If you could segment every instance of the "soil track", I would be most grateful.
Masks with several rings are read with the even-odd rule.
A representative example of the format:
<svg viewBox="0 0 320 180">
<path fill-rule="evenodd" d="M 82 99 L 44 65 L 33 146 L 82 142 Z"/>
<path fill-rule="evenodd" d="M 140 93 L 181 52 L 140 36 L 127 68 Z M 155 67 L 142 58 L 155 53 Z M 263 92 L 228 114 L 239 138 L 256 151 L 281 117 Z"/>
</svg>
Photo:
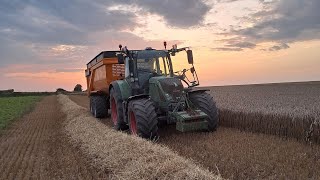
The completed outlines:
<svg viewBox="0 0 320 180">
<path fill-rule="evenodd" d="M 0 135 L 0 179 L 89 179 L 102 177 L 101 175 L 89 165 L 81 152 L 72 146 L 68 141 L 63 128 L 64 116 L 59 110 L 59 106 L 56 96 L 48 96 L 43 98 L 43 100 L 37 104 L 33 112 L 26 115 L 14 123 Z"/>
<path fill-rule="evenodd" d="M 89 105 L 89 98 L 87 96 L 79 95 L 69 95 L 69 98 L 73 101 L 77 103 L 79 105 L 88 109 L 90 108 Z"/>
<path fill-rule="evenodd" d="M 310 146 L 291 139 L 287 140 L 272 136 L 242 132 L 234 129 L 220 127 L 215 133 L 204 133 L 200 132 L 192 133 L 178 133 L 173 125 L 165 128 L 160 128 L 160 133 L 161 137 L 159 143 L 166 145 L 181 155 L 194 160 L 215 173 L 219 171 L 224 178 L 239 179 L 318 179 L 320 178 L 320 147 L 317 145 Z M 69 97 L 78 104 L 84 107 L 88 108 L 88 98 L 85 96 L 73 96 Z M 111 124 L 109 119 L 104 119 L 103 122 L 110 126 Z"/>
</svg>

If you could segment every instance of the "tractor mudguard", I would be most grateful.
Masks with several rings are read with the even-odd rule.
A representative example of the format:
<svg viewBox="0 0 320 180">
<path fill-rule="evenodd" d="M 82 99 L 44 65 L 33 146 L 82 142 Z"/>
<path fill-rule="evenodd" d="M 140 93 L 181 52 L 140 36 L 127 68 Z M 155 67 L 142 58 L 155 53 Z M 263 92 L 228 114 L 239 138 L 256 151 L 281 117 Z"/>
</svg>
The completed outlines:
<svg viewBox="0 0 320 180">
<path fill-rule="evenodd" d="M 147 94 L 141 94 L 139 95 L 129 96 L 131 97 L 127 98 L 127 100 L 124 100 L 122 106 L 123 104 L 123 111 L 124 109 L 123 114 L 124 120 L 127 124 L 128 123 L 128 119 L 127 115 L 128 111 L 128 105 L 130 101 L 138 99 L 145 99 L 143 98 L 147 99 L 151 97 Z"/>
<path fill-rule="evenodd" d="M 110 86 L 109 89 L 109 93 L 112 87 L 113 88 L 116 90 L 116 91 L 121 93 L 122 100 L 124 101 L 126 100 L 130 97 L 131 93 L 131 89 L 128 83 L 126 82 L 128 81 L 122 80 L 116 80 L 118 81 L 113 81 Z"/>
<path fill-rule="evenodd" d="M 128 104 L 131 100 L 138 99 L 147 98 L 147 100 L 150 96 L 147 94 L 142 94 L 138 95 L 130 96 L 127 100 Z"/>
<path fill-rule="evenodd" d="M 206 92 L 211 90 L 208 89 L 193 89 L 189 91 L 188 92 L 188 93 L 192 93 L 201 92 Z"/>
</svg>

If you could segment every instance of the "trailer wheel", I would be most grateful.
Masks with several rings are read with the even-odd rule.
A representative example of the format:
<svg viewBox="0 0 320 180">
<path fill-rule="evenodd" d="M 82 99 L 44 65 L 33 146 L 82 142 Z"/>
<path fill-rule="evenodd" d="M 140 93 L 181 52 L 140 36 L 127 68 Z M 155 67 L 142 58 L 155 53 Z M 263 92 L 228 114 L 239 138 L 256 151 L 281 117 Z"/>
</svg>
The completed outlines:
<svg viewBox="0 0 320 180">
<path fill-rule="evenodd" d="M 114 127 L 117 130 L 126 130 L 128 129 L 128 125 L 124 122 L 123 113 L 123 111 L 121 95 L 118 91 L 117 93 L 113 87 L 110 91 L 110 101 L 111 117 Z"/>
<path fill-rule="evenodd" d="M 136 99 L 138 100 L 133 100 L 129 102 L 128 109 L 128 114 L 130 131 L 132 135 L 140 136 L 140 137 L 153 140 L 157 138 L 158 138 L 158 126 L 157 114 L 156 114 L 154 106 L 151 100 L 147 99 Z"/>
<path fill-rule="evenodd" d="M 105 96 L 91 96 L 90 101 L 90 110 L 94 116 L 94 117 L 99 118 L 103 118 L 107 116 L 108 112 L 107 101 Z"/>
<path fill-rule="evenodd" d="M 190 101 L 198 108 L 209 116 L 208 124 L 209 128 L 208 126 L 209 131 L 215 131 L 218 126 L 219 119 L 218 114 L 218 109 L 216 106 L 216 104 L 212 96 L 205 92 L 195 92 L 189 94 Z"/>
<path fill-rule="evenodd" d="M 94 99 L 93 101 L 94 97 L 95 96 L 90 96 L 90 111 L 92 115 L 94 112 L 94 104 L 93 106 Z"/>
</svg>

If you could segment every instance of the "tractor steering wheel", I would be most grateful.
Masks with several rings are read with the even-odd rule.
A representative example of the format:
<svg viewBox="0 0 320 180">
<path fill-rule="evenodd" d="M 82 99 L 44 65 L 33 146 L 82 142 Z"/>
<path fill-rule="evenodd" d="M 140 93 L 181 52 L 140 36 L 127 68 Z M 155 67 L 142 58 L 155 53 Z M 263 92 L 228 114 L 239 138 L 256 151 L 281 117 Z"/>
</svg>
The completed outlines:
<svg viewBox="0 0 320 180">
<path fill-rule="evenodd" d="M 185 74 L 186 72 L 190 70 L 191 69 L 182 69 L 184 70 L 174 72 L 174 73 L 178 73 L 178 75 L 186 75 Z M 180 74 L 180 73 L 181 73 L 182 74 Z"/>
<path fill-rule="evenodd" d="M 182 69 L 184 70 L 174 72 L 175 74 L 179 74 L 177 75 L 176 76 L 176 77 L 184 81 L 185 81 L 186 76 L 185 73 L 191 69 Z"/>
</svg>

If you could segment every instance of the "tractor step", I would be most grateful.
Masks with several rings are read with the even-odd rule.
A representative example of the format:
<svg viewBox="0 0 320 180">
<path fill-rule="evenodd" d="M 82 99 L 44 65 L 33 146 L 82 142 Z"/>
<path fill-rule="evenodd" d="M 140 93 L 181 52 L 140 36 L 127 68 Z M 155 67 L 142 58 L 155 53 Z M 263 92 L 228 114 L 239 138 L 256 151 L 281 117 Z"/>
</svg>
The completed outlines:
<svg viewBox="0 0 320 180">
<path fill-rule="evenodd" d="M 176 125 L 176 129 L 179 131 L 184 132 L 193 131 L 204 130 L 208 130 L 208 123 L 207 118 L 209 118 L 205 113 L 200 110 L 194 110 L 191 114 L 191 112 L 184 111 L 180 112 L 175 112 L 174 115 L 175 116 L 177 120 Z"/>
</svg>

